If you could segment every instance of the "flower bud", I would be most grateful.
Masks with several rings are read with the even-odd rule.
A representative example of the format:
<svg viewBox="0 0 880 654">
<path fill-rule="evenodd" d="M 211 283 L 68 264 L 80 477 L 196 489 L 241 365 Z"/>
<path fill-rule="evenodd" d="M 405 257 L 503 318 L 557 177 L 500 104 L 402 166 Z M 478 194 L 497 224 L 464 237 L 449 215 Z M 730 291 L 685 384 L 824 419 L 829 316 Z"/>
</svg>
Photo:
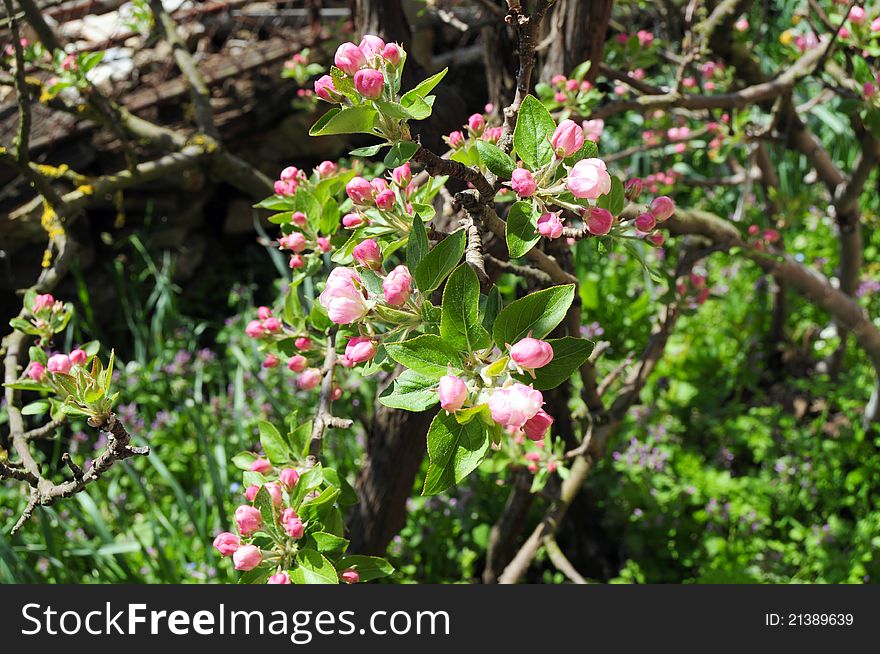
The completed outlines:
<svg viewBox="0 0 880 654">
<path fill-rule="evenodd" d="M 540 409 L 543 403 L 543 397 L 540 391 L 520 383 L 515 383 L 508 387 L 495 390 L 488 401 L 491 417 L 496 423 L 510 430 L 521 429 L 527 420 L 531 419 Z"/>
<path fill-rule="evenodd" d="M 552 347 L 548 342 L 530 337 L 527 337 L 522 339 L 510 348 L 511 358 L 519 367 L 533 369 L 540 368 L 548 364 L 554 358 L 554 352 Z"/>
<path fill-rule="evenodd" d="M 349 229 L 354 229 L 361 226 L 368 224 L 366 220 L 361 214 L 355 213 L 349 213 L 344 216 L 342 220 L 343 226 Z"/>
<path fill-rule="evenodd" d="M 301 519 L 297 517 L 294 517 L 284 523 L 284 527 L 287 534 L 294 539 L 300 539 L 304 534 L 304 525 Z"/>
<path fill-rule="evenodd" d="M 365 57 L 369 58 L 377 55 L 381 56 L 386 46 L 385 42 L 378 36 L 368 34 L 363 36 L 358 48 L 361 50 Z"/>
<path fill-rule="evenodd" d="M 297 381 L 297 386 L 302 390 L 311 390 L 318 386 L 322 380 L 322 376 L 320 370 L 314 368 L 310 368 L 303 371 Z"/>
<path fill-rule="evenodd" d="M 464 141 L 464 137 L 461 131 L 452 131 L 447 138 L 447 139 L 451 148 L 456 149 L 462 146 Z"/>
<path fill-rule="evenodd" d="M 273 503 L 275 507 L 280 507 L 283 502 L 283 497 L 281 488 L 278 483 L 274 482 L 270 482 L 265 485 L 266 489 L 272 499 Z"/>
<path fill-rule="evenodd" d="M 266 459 L 262 458 L 257 458 L 251 465 L 251 471 L 258 472 L 262 474 L 271 470 L 272 466 L 270 462 Z"/>
<path fill-rule="evenodd" d="M 572 120 L 566 119 L 561 122 L 556 128 L 550 140 L 557 157 L 562 158 L 567 158 L 579 151 L 584 144 L 585 140 L 583 129 Z"/>
<path fill-rule="evenodd" d="M 343 96 L 336 91 L 332 77 L 329 75 L 324 75 L 314 82 L 314 90 L 317 96 L 321 99 L 328 102 L 335 103 L 342 100 Z"/>
<path fill-rule="evenodd" d="M 312 347 L 312 342 L 310 338 L 304 336 L 300 336 L 295 339 L 294 343 L 296 348 L 302 351 L 308 350 Z"/>
<path fill-rule="evenodd" d="M 539 441 L 543 439 L 547 431 L 555 420 L 541 408 L 535 415 L 524 423 L 523 430 L 527 437 L 533 441 Z"/>
<path fill-rule="evenodd" d="M 402 56 L 401 48 L 395 43 L 387 43 L 382 52 L 382 57 L 392 66 L 396 66 L 400 63 Z"/>
<path fill-rule="evenodd" d="M 32 309 L 35 313 L 43 310 L 52 308 L 57 300 L 50 294 L 39 294 L 34 300 Z"/>
<path fill-rule="evenodd" d="M 293 468 L 284 468 L 280 473 L 279 477 L 282 485 L 289 490 L 295 487 L 299 479 L 299 474 L 297 470 Z"/>
<path fill-rule="evenodd" d="M 652 214 L 658 222 L 663 222 L 673 215 L 675 208 L 674 202 L 668 196 L 659 196 L 654 199 L 651 204 L 651 212 Z"/>
<path fill-rule="evenodd" d="M 263 336 L 265 332 L 263 325 L 260 320 L 253 320 L 248 323 L 245 329 L 245 333 L 252 338 L 259 338 Z"/>
<path fill-rule="evenodd" d="M 412 175 L 410 166 L 408 162 L 407 162 L 400 166 L 393 169 L 392 178 L 397 187 L 404 188 L 408 186 L 412 179 Z"/>
<path fill-rule="evenodd" d="M 262 518 L 259 510 L 252 506 L 248 505 L 240 505 L 235 512 L 235 517 L 239 532 L 244 536 L 248 536 L 259 530 L 262 525 Z"/>
<path fill-rule="evenodd" d="M 357 262 L 366 267 L 373 270 L 377 270 L 381 268 L 382 264 L 382 255 L 379 247 L 375 240 L 371 239 L 367 239 L 355 246 L 352 252 L 352 256 Z"/>
<path fill-rule="evenodd" d="M 566 185 L 575 197 L 580 198 L 595 199 L 611 191 L 611 179 L 604 162 L 597 158 L 588 158 L 577 162 L 570 171 Z"/>
<path fill-rule="evenodd" d="M 331 320 L 337 324 L 350 324 L 359 320 L 368 312 L 370 308 L 362 291 L 363 284 L 360 278 L 354 270 L 349 268 L 335 268 L 330 273 L 324 290 L 319 297 L 319 301 L 326 310 Z"/>
<path fill-rule="evenodd" d="M 223 557 L 232 555 L 240 546 L 241 542 L 238 536 L 229 532 L 222 532 L 216 536 L 213 542 L 213 545 Z"/>
<path fill-rule="evenodd" d="M 27 376 L 34 381 L 42 381 L 44 378 L 46 373 L 46 369 L 41 363 L 37 362 L 31 362 L 28 368 L 27 372 Z"/>
<path fill-rule="evenodd" d="M 273 354 L 268 354 L 264 359 L 262 363 L 262 367 L 268 369 L 276 368 L 280 362 L 279 357 Z"/>
<path fill-rule="evenodd" d="M 301 254 L 292 254 L 289 260 L 289 267 L 294 270 L 300 269 L 305 265 L 305 261 Z"/>
<path fill-rule="evenodd" d="M 267 584 L 274 585 L 289 585 L 292 583 L 289 577 L 286 572 L 280 572 L 270 576 L 267 581 Z"/>
<path fill-rule="evenodd" d="M 88 355 L 84 350 L 77 348 L 70 352 L 68 356 L 72 364 L 81 366 L 85 364 L 88 359 Z"/>
<path fill-rule="evenodd" d="M 384 76 L 381 71 L 373 69 L 363 69 L 357 71 L 354 76 L 354 82 L 355 88 L 360 95 L 368 99 L 377 99 L 381 97 L 385 83 Z"/>
<path fill-rule="evenodd" d="M 468 122 L 468 129 L 478 136 L 482 134 L 485 128 L 485 120 L 482 114 L 477 114 L 475 113 L 469 117 Z"/>
<path fill-rule="evenodd" d="M 375 343 L 371 338 L 365 337 L 352 337 L 346 345 L 345 355 L 349 360 L 356 363 L 360 363 L 371 360 L 376 354 L 377 349 Z"/>
<path fill-rule="evenodd" d="M 531 172 L 523 168 L 516 168 L 512 173 L 510 185 L 517 194 L 521 197 L 529 197 L 535 193 L 537 186 Z"/>
<path fill-rule="evenodd" d="M 410 296 L 412 287 L 412 277 L 408 268 L 404 265 L 398 265 L 387 275 L 382 284 L 385 300 L 389 305 L 397 307 L 401 306 L 406 303 Z"/>
<path fill-rule="evenodd" d="M 606 209 L 596 207 L 585 210 L 585 220 L 587 229 L 592 235 L 600 236 L 609 233 L 614 222 L 614 216 Z"/>
<path fill-rule="evenodd" d="M 468 397 L 468 390 L 466 385 L 459 377 L 452 375 L 446 375 L 440 378 L 438 390 L 441 408 L 447 411 L 452 412 L 461 409 Z"/>
<path fill-rule="evenodd" d="M 353 76 L 363 67 L 367 65 L 366 57 L 363 51 L 356 45 L 350 42 L 347 42 L 340 45 L 337 50 L 334 57 L 334 65 L 348 75 Z"/>
<path fill-rule="evenodd" d="M 259 486 L 254 484 L 250 484 L 252 485 L 248 486 L 244 493 L 245 496 L 248 501 L 253 502 L 255 499 L 259 491 Z"/>
<path fill-rule="evenodd" d="M 270 308 L 266 306 L 260 306 L 257 311 L 258 318 L 261 320 L 265 320 L 272 316 L 272 312 Z"/>
<path fill-rule="evenodd" d="M 539 217 L 537 224 L 537 231 L 543 236 L 550 239 L 559 238 L 563 232 L 563 224 L 559 212 L 548 212 Z"/>
<path fill-rule="evenodd" d="M 638 231 L 644 233 L 650 233 L 656 226 L 656 220 L 651 213 L 641 213 L 635 220 L 635 225 Z"/>
<path fill-rule="evenodd" d="M 368 180 L 362 177 L 355 177 L 346 184 L 346 193 L 355 205 L 365 205 L 370 204 L 373 200 L 373 187 Z"/>
<path fill-rule="evenodd" d="M 341 573 L 340 577 L 344 583 L 349 584 L 354 584 L 359 583 L 360 579 L 359 573 L 353 568 L 349 568 Z"/>
<path fill-rule="evenodd" d="M 47 368 L 50 373 L 62 373 L 66 374 L 70 372 L 73 364 L 68 356 L 64 354 L 56 354 L 48 358 Z"/>
<path fill-rule="evenodd" d="M 637 200 L 641 193 L 643 188 L 643 181 L 639 178 L 632 178 L 626 182 L 624 189 L 625 198 L 631 202 Z"/>
<path fill-rule="evenodd" d="M 288 361 L 287 366 L 290 371 L 299 373 L 303 371 L 307 367 L 308 363 L 307 359 L 303 356 L 298 354 L 291 357 Z"/>
<path fill-rule="evenodd" d="M 235 569 L 241 571 L 248 571 L 257 567 L 262 561 L 262 555 L 259 549 L 253 545 L 243 545 L 237 549 L 233 555 L 233 560 Z"/>
<path fill-rule="evenodd" d="M 317 247 L 322 253 L 326 253 L 330 251 L 332 247 L 329 237 L 318 236 L 316 240 Z"/>
<path fill-rule="evenodd" d="M 394 191 L 390 189 L 384 189 L 376 195 L 375 201 L 377 208 L 384 210 L 391 210 L 395 204 L 396 198 Z"/>
</svg>

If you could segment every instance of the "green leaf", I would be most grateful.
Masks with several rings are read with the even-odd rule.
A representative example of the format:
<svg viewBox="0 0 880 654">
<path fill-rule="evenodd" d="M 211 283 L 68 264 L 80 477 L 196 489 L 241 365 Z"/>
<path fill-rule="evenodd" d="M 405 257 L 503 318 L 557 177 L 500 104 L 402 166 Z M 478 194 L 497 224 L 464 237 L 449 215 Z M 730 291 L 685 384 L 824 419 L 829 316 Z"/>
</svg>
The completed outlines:
<svg viewBox="0 0 880 654">
<path fill-rule="evenodd" d="M 298 511 L 299 516 L 310 526 L 317 524 L 322 523 L 324 518 L 333 506 L 337 498 L 342 493 L 339 488 L 328 487 L 320 493 L 317 497 L 302 504 Z"/>
<path fill-rule="evenodd" d="M 349 154 L 351 156 L 366 157 L 375 156 L 381 149 L 388 146 L 387 142 L 386 144 L 381 144 L 363 147 L 350 151 Z"/>
<path fill-rule="evenodd" d="M 486 141 L 481 140 L 476 142 L 476 148 L 483 163 L 491 172 L 497 176 L 506 180 L 510 179 L 515 168 L 515 163 L 512 158 L 495 145 Z"/>
<path fill-rule="evenodd" d="M 490 440 L 486 431 L 480 421 L 471 421 L 464 424 L 459 424 L 454 415 L 440 411 L 433 420 L 427 434 L 427 447 L 430 461 L 422 495 L 434 495 L 461 481 L 480 464 L 489 448 Z"/>
<path fill-rule="evenodd" d="M 262 208 L 274 211 L 292 211 L 294 206 L 295 200 L 293 196 L 285 196 L 273 195 L 252 206 L 256 208 Z"/>
<path fill-rule="evenodd" d="M 517 258 L 525 255 L 540 240 L 540 235 L 537 231 L 537 213 L 530 202 L 520 201 L 513 204 L 507 216 L 506 229 L 506 240 L 511 258 Z"/>
<path fill-rule="evenodd" d="M 246 471 L 250 471 L 252 463 L 258 458 L 255 453 L 244 451 L 246 452 L 241 452 L 232 457 L 232 463 L 239 469 Z"/>
<path fill-rule="evenodd" d="M 411 90 L 406 93 L 402 96 L 401 101 L 404 105 L 416 97 L 424 98 L 426 96 L 431 92 L 444 77 L 448 71 L 448 68 L 444 68 L 442 71 L 424 80 Z"/>
<path fill-rule="evenodd" d="M 408 369 L 404 371 L 395 379 L 392 387 L 388 387 L 379 398 L 379 402 L 385 406 L 412 411 L 425 411 L 439 401 L 435 380 Z"/>
<path fill-rule="evenodd" d="M 406 341 L 394 343 L 386 343 L 385 347 L 388 354 L 394 361 L 424 376 L 436 381 L 447 373 L 449 367 L 457 368 L 462 365 L 458 351 L 435 334 L 426 334 Z"/>
<path fill-rule="evenodd" d="M 268 421 L 261 420 L 258 423 L 261 444 L 269 459 L 274 464 L 283 464 L 288 462 L 290 458 L 290 452 L 287 444 L 276 427 Z"/>
<path fill-rule="evenodd" d="M 349 542 L 348 540 L 330 533 L 319 531 L 309 535 L 310 542 L 314 544 L 316 549 L 320 552 L 327 552 L 344 551 Z"/>
<path fill-rule="evenodd" d="M 523 101 L 519 111 L 514 132 L 514 144 L 516 152 L 526 165 L 533 171 L 552 161 L 554 154 L 550 138 L 556 127 L 555 122 L 546 107 L 532 95 L 527 95 Z"/>
<path fill-rule="evenodd" d="M 608 193 L 598 198 L 597 203 L 598 206 L 606 209 L 616 216 L 621 213 L 625 205 L 625 197 L 623 184 L 617 176 L 611 176 L 611 188 Z"/>
<path fill-rule="evenodd" d="M 436 289 L 458 264 L 465 250 L 466 235 L 463 229 L 451 234 L 441 241 L 425 255 L 413 273 L 414 280 L 418 289 L 426 294 Z"/>
<path fill-rule="evenodd" d="M 501 308 L 501 294 L 498 286 L 493 286 L 485 300 L 482 307 L 483 318 L 482 322 L 485 329 L 491 332 L 497 316 Z"/>
<path fill-rule="evenodd" d="M 48 400 L 38 400 L 25 405 L 21 410 L 21 414 L 26 416 L 33 415 L 42 415 L 50 408 L 50 404 Z"/>
<path fill-rule="evenodd" d="M 334 468 L 324 468 L 324 477 L 327 482 L 340 490 L 340 494 L 337 500 L 338 503 L 344 505 L 350 505 L 358 503 L 359 499 L 356 492 L 344 476 L 341 476 Z"/>
<path fill-rule="evenodd" d="M 557 339 L 551 339 L 547 341 L 552 347 L 554 352 L 553 360 L 546 365 L 534 371 L 535 375 L 534 381 L 529 375 L 520 376 L 523 383 L 530 383 L 537 389 L 543 391 L 555 388 L 571 377 L 589 357 L 593 349 L 593 342 L 584 339 L 567 336 Z"/>
<path fill-rule="evenodd" d="M 416 120 L 422 120 L 428 118 L 431 114 L 434 101 L 434 96 L 428 96 L 424 98 L 417 96 L 406 98 L 402 98 L 401 103 L 409 118 Z"/>
<path fill-rule="evenodd" d="M 309 131 L 309 136 L 322 136 L 340 134 L 362 133 L 373 134 L 373 127 L 378 116 L 377 110 L 364 104 L 359 106 L 347 107 L 341 110 L 337 109 L 330 109 Z"/>
<path fill-rule="evenodd" d="M 308 421 L 291 430 L 288 435 L 288 441 L 296 459 L 303 458 L 306 454 L 310 442 L 312 427 L 312 421 Z"/>
<path fill-rule="evenodd" d="M 298 584 L 338 584 L 339 580 L 336 570 L 331 562 L 316 550 L 304 548 L 297 552 L 296 557 L 297 567 L 289 572 L 291 581 Z"/>
<path fill-rule="evenodd" d="M 14 390 L 33 391 L 50 391 L 53 389 L 47 384 L 32 380 L 23 380 L 15 382 L 9 383 L 4 383 L 3 386 Z"/>
<path fill-rule="evenodd" d="M 409 161 L 418 149 L 418 144 L 412 141 L 399 141 L 394 143 L 385 157 L 383 163 L 388 168 L 394 168 L 400 166 Z"/>
<path fill-rule="evenodd" d="M 468 264 L 464 262 L 448 278 L 443 294 L 440 333 L 443 340 L 460 350 L 472 352 L 491 346 L 491 337 L 481 323 L 479 313 L 480 286 L 476 274 Z"/>
<path fill-rule="evenodd" d="M 275 528 L 276 519 L 275 518 L 275 509 L 272 498 L 264 484 L 259 489 L 254 499 L 254 507 L 260 511 L 262 522 L 261 530 L 268 533 Z"/>
<path fill-rule="evenodd" d="M 337 563 L 337 570 L 341 572 L 353 568 L 358 572 L 360 582 L 366 582 L 389 576 L 395 572 L 394 567 L 384 559 L 378 557 L 361 555 L 349 555 L 341 558 Z"/>
<path fill-rule="evenodd" d="M 408 267 L 411 271 L 416 270 L 423 259 L 429 250 L 429 243 L 424 223 L 420 215 L 417 212 L 413 218 L 413 224 L 409 236 L 406 249 L 406 262 Z"/>
<path fill-rule="evenodd" d="M 496 345 L 502 348 L 507 344 L 513 344 L 530 334 L 535 338 L 543 338 L 553 330 L 563 319 L 574 298 L 574 284 L 556 286 L 533 293 L 513 302 L 500 311 L 493 327 L 493 335 Z"/>
<path fill-rule="evenodd" d="M 598 145 L 593 141 L 589 140 L 585 140 L 583 146 L 574 154 L 564 160 L 564 164 L 570 167 L 579 161 L 583 159 L 596 157 L 598 154 Z"/>
<path fill-rule="evenodd" d="M 410 119 L 411 117 L 410 113 L 400 104 L 383 100 L 376 100 L 375 102 L 380 114 L 384 117 L 400 121 L 404 121 Z"/>
</svg>

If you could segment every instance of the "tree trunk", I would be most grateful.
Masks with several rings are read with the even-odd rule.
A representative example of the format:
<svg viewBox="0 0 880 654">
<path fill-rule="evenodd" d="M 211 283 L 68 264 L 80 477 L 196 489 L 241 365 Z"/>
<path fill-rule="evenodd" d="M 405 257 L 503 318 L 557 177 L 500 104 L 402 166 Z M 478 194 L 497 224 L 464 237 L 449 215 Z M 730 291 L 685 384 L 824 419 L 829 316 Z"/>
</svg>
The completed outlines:
<svg viewBox="0 0 880 654">
<path fill-rule="evenodd" d="M 607 30 L 611 15 L 613 0 L 558 0 L 547 22 L 550 30 L 549 37 L 550 42 L 541 72 L 540 81 L 548 83 L 555 74 L 567 75 L 580 63 L 587 60 L 591 61 L 592 65 L 585 79 L 594 82 L 602 59 Z"/>
</svg>

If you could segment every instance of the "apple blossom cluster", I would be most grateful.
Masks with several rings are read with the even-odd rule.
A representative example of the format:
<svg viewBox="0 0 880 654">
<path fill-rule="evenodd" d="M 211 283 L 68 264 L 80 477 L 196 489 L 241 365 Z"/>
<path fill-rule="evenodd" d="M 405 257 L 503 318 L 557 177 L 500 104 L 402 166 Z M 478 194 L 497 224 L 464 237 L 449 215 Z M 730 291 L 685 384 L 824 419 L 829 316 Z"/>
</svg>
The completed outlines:
<svg viewBox="0 0 880 654">
<path fill-rule="evenodd" d="M 466 124 L 462 126 L 462 130 L 456 130 L 442 138 L 452 150 L 466 149 L 478 140 L 491 143 L 496 145 L 502 134 L 502 126 L 490 124 L 492 120 L 490 116 L 495 108 L 491 105 L 486 105 L 484 113 L 475 113 L 470 116 Z M 459 159 L 453 156 L 455 160 Z"/>
<path fill-rule="evenodd" d="M 353 206 L 351 211 L 342 217 L 342 226 L 351 230 L 369 226 L 373 227 L 373 234 L 378 229 L 385 229 L 405 235 L 409 232 L 414 211 L 412 200 L 413 193 L 416 187 L 412 183 L 412 174 L 410 164 L 406 162 L 391 171 L 388 179 L 379 177 L 369 180 L 359 176 L 353 178 L 346 184 L 345 191 Z"/>
</svg>

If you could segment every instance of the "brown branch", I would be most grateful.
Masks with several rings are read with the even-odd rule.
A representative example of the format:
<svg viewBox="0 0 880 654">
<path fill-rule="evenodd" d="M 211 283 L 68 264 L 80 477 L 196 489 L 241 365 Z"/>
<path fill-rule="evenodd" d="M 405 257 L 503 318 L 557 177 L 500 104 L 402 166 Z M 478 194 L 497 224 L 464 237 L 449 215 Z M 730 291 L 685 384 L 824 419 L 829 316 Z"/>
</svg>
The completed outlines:
<svg viewBox="0 0 880 654">
<path fill-rule="evenodd" d="M 314 418 L 306 465 L 311 468 L 319 462 L 323 443 L 324 433 L 328 427 L 345 429 L 352 427 L 353 421 L 332 416 L 331 409 L 335 367 L 337 359 L 336 352 L 336 333 L 334 332 L 328 335 L 322 372 L 323 376 L 317 409 Z"/>
</svg>

